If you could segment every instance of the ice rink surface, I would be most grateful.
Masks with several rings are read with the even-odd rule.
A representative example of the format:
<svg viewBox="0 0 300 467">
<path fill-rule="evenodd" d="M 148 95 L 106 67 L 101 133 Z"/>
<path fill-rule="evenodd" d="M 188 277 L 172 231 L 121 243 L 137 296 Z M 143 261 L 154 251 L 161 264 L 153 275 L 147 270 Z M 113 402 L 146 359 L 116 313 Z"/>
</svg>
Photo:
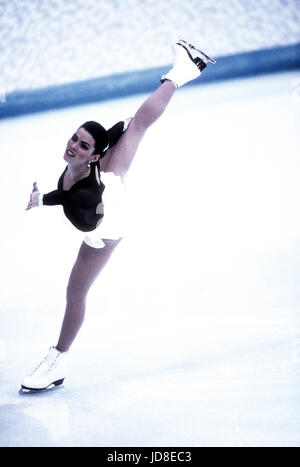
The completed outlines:
<svg viewBox="0 0 300 467">
<path fill-rule="evenodd" d="M 64 311 L 66 284 L 82 238 L 64 219 L 60 207 L 44 207 L 25 212 L 33 180 L 43 193 L 54 189 L 65 164 L 62 158 L 68 137 L 86 120 L 98 120 L 107 127 L 119 120 L 131 116 L 146 97 L 142 96 L 0 121 L 1 266 L 0 365 L 1 369 L 0 446 L 300 446 L 299 429 L 300 302 L 299 133 L 300 110 L 299 73 L 280 73 L 260 77 L 188 87 L 178 90 L 163 117 L 150 129 L 142 143 L 127 180 L 128 199 L 127 234 L 90 292 L 85 323 L 69 354 L 69 374 L 63 386 L 39 393 L 19 394 L 21 376 L 25 369 L 56 343 Z"/>
</svg>

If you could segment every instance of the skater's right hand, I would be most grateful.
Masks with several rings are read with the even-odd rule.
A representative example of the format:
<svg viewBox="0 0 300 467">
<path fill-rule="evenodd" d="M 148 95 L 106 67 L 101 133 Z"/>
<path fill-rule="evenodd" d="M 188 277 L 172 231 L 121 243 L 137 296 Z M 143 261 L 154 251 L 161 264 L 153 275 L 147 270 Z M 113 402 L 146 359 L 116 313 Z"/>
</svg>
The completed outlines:
<svg viewBox="0 0 300 467">
<path fill-rule="evenodd" d="M 130 118 L 126 118 L 124 122 L 123 132 L 125 132 L 128 128 L 133 118 L 134 117 L 128 117 Z"/>
<path fill-rule="evenodd" d="M 38 202 L 40 193 L 37 186 L 37 182 L 34 182 L 33 185 L 33 189 L 30 196 L 30 200 L 26 209 L 27 210 L 29 210 L 33 208 L 38 206 Z"/>
</svg>

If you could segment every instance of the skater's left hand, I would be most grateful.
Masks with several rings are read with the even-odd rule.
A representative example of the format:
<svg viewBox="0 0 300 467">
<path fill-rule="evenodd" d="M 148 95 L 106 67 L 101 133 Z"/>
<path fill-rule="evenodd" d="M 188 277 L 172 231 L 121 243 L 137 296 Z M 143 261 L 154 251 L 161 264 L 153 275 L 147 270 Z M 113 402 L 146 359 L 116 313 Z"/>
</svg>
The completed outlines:
<svg viewBox="0 0 300 467">
<path fill-rule="evenodd" d="M 37 206 L 38 206 L 38 202 L 40 193 L 37 186 L 37 182 L 34 182 L 33 184 L 33 188 L 32 192 L 30 196 L 30 200 L 26 209 L 27 210 L 29 210 Z"/>
</svg>

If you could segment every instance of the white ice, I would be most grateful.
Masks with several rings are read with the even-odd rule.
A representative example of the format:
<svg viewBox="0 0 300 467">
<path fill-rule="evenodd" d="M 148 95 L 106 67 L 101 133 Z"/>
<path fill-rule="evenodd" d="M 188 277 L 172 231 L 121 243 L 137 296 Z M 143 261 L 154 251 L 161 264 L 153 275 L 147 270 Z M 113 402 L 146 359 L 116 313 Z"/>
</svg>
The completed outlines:
<svg viewBox="0 0 300 467">
<path fill-rule="evenodd" d="M 300 352 L 299 311 L 300 300 L 299 135 L 300 106 L 299 73 L 278 74 L 180 89 L 162 118 L 149 131 L 142 143 L 127 180 L 129 201 L 127 234 L 90 292 L 85 323 L 69 354 L 70 372 L 62 387 L 35 394 L 18 394 L 23 370 L 56 343 L 64 311 L 67 280 L 82 239 L 64 219 L 60 207 L 45 207 L 25 212 L 33 180 L 44 193 L 54 189 L 64 167 L 62 157 L 67 139 L 82 121 L 95 119 L 107 126 L 132 115 L 146 95 L 0 121 L 1 271 L 0 363 L 1 371 L 0 446 L 299 446 L 299 374 Z"/>
</svg>

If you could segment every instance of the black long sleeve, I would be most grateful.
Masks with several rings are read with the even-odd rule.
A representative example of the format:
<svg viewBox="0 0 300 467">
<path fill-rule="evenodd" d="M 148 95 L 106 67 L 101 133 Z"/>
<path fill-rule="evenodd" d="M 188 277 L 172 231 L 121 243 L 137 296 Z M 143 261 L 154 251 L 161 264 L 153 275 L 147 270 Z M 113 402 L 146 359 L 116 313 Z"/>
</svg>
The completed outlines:
<svg viewBox="0 0 300 467">
<path fill-rule="evenodd" d="M 58 182 L 58 189 L 43 195 L 43 205 L 62 205 L 66 216 L 73 225 L 79 230 L 85 232 L 89 232 L 95 230 L 103 218 L 103 211 L 102 196 L 105 186 L 101 180 L 99 186 L 95 174 L 96 167 L 92 164 L 90 175 L 74 184 L 69 190 L 62 190 L 64 175 L 67 169 L 65 169 Z"/>
<path fill-rule="evenodd" d="M 63 205 L 67 203 L 68 204 L 72 203 L 72 204 L 79 200 L 77 194 L 72 192 L 60 189 L 58 189 L 43 195 L 43 204 L 46 205 Z"/>
<path fill-rule="evenodd" d="M 124 131 L 124 121 L 120 121 L 114 125 L 108 130 L 107 130 L 109 142 L 109 146 L 110 148 L 114 146 L 118 141 L 122 135 Z"/>
</svg>

